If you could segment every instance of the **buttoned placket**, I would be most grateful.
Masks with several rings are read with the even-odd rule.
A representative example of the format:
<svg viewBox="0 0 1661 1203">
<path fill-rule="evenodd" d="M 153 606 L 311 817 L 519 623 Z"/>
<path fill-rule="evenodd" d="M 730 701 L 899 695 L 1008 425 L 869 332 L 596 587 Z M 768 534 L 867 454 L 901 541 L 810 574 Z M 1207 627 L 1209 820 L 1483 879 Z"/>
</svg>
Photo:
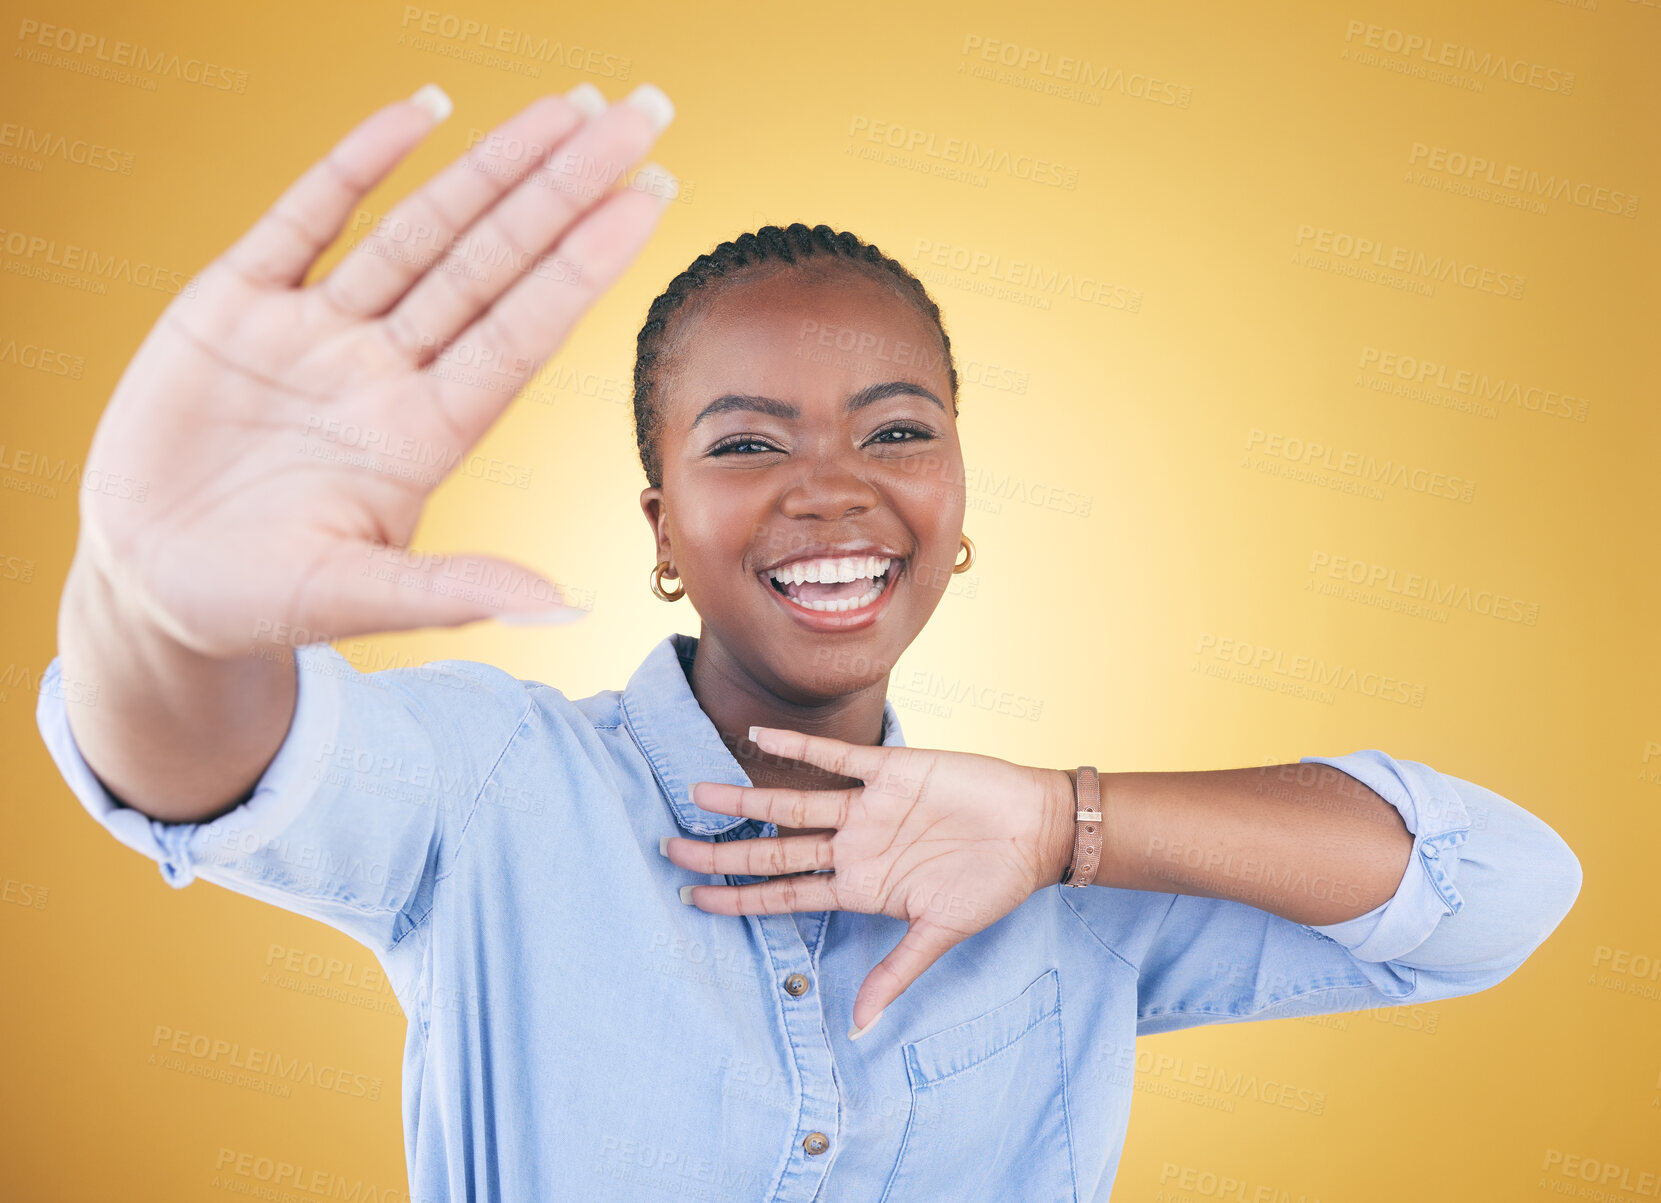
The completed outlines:
<svg viewBox="0 0 1661 1203">
<path fill-rule="evenodd" d="M 817 1197 L 839 1151 L 842 1113 L 840 1084 L 831 1047 L 829 1026 L 824 1015 L 818 972 L 819 955 L 828 926 L 827 915 L 782 913 L 770 915 L 746 914 L 768 956 L 777 993 L 780 1018 L 795 1064 L 799 1085 L 799 1102 L 793 1146 L 786 1165 L 772 1193 L 764 1196 L 773 1203 L 809 1203 Z M 777 825 L 747 820 L 739 827 L 715 837 L 720 840 L 775 837 Z M 726 874 L 726 883 L 735 886 L 767 881 L 765 876 Z"/>
<path fill-rule="evenodd" d="M 799 929 L 795 913 L 743 916 L 768 958 L 777 1015 L 786 1035 L 799 1085 L 800 1099 L 785 1166 L 772 1189 L 760 1196 L 775 1203 L 812 1203 L 818 1196 L 839 1152 L 843 1115 L 841 1091 L 818 975 L 819 956 L 830 925 L 830 912 L 805 916 Z M 691 785 L 699 780 L 747 786 L 753 785 L 692 695 L 689 681 L 697 640 L 677 634 L 661 643 L 635 673 L 620 700 L 631 733 L 659 783 L 678 836 L 718 841 L 777 836 L 776 824 L 701 810 L 690 800 Z M 900 722 L 891 702 L 884 701 L 883 744 L 904 747 Z M 763 876 L 725 874 L 726 884 L 741 885 L 768 880 Z M 789 986 L 805 982 L 808 988 L 796 995 Z"/>
</svg>

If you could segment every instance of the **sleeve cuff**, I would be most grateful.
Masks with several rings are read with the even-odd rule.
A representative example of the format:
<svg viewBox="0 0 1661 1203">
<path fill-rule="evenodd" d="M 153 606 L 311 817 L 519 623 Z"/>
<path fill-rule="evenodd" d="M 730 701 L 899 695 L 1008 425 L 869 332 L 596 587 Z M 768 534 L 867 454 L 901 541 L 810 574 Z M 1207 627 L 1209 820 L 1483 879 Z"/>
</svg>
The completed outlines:
<svg viewBox="0 0 1661 1203">
<path fill-rule="evenodd" d="M 1462 798 L 1433 771 L 1417 762 L 1395 760 L 1379 750 L 1364 750 L 1340 757 L 1303 757 L 1299 763 L 1327 764 L 1362 782 L 1394 806 L 1415 837 L 1412 854 L 1400 884 L 1391 899 L 1363 915 L 1336 924 L 1311 925 L 1313 930 L 1336 940 L 1361 960 L 1383 962 L 1403 957 L 1421 945 L 1446 917 L 1460 912 L 1465 902 L 1456 884 L 1460 862 L 1458 848 L 1468 840 L 1472 823 Z"/>
<path fill-rule="evenodd" d="M 41 735 L 63 778 L 90 815 L 123 844 L 157 861 L 164 879 L 176 889 L 192 884 L 203 861 L 229 865 L 276 838 L 301 814 L 318 788 L 322 764 L 315 751 L 327 745 L 338 728 L 344 679 L 352 666 L 326 642 L 296 648 L 297 684 L 296 701 L 286 737 L 246 802 L 204 824 L 160 822 L 122 803 L 103 784 L 82 756 L 69 725 L 67 705 L 80 703 L 64 698 L 60 659 L 55 656 L 42 675 L 36 718 Z"/>
</svg>

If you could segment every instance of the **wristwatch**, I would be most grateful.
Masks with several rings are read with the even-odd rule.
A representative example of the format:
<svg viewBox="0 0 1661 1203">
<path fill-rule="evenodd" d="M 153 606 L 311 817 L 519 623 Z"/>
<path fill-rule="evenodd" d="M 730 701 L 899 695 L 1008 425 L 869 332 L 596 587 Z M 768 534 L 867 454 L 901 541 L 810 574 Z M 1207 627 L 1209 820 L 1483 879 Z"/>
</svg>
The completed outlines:
<svg viewBox="0 0 1661 1203">
<path fill-rule="evenodd" d="M 1075 793 L 1076 814 L 1074 847 L 1071 862 L 1061 877 L 1060 884 L 1081 887 L 1092 885 L 1099 867 L 1103 841 L 1101 837 L 1102 819 L 1099 774 L 1094 766 L 1080 766 L 1077 770 Z"/>
</svg>

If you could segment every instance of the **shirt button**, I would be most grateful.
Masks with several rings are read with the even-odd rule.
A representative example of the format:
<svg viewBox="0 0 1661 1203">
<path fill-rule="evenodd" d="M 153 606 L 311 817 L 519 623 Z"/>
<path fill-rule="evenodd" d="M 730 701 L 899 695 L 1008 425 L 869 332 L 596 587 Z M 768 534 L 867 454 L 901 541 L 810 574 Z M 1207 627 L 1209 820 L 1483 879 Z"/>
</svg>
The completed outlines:
<svg viewBox="0 0 1661 1203">
<path fill-rule="evenodd" d="M 1427 844 L 1423 846 L 1424 855 L 1430 859 L 1437 859 L 1439 855 L 1437 846 L 1433 844 Z"/>
<path fill-rule="evenodd" d="M 784 980 L 784 989 L 793 997 L 799 997 L 808 991 L 810 983 L 807 977 L 799 973 L 792 973 Z"/>
<path fill-rule="evenodd" d="M 806 1152 L 811 1155 L 819 1155 L 826 1151 L 829 1145 L 828 1138 L 821 1132 L 816 1131 L 809 1134 L 803 1141 L 803 1146 Z"/>
</svg>

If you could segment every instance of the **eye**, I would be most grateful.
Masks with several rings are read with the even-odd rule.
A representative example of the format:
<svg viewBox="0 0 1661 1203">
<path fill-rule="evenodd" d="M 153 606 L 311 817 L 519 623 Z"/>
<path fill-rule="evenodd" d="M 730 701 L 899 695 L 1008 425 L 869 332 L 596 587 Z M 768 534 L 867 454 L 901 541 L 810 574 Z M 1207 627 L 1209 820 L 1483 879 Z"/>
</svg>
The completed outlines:
<svg viewBox="0 0 1661 1203">
<path fill-rule="evenodd" d="M 909 423 L 901 423 L 884 428 L 872 437 L 871 443 L 881 445 L 896 445 L 904 443 L 934 439 L 935 433 L 926 427 Z M 907 435 L 912 437 L 888 439 L 888 435 Z"/>
<path fill-rule="evenodd" d="M 764 451 L 776 451 L 780 450 L 757 436 L 744 434 L 729 437 L 716 444 L 707 454 L 712 457 L 733 453 L 740 453 L 739 449 L 745 447 L 757 447 Z"/>
</svg>

